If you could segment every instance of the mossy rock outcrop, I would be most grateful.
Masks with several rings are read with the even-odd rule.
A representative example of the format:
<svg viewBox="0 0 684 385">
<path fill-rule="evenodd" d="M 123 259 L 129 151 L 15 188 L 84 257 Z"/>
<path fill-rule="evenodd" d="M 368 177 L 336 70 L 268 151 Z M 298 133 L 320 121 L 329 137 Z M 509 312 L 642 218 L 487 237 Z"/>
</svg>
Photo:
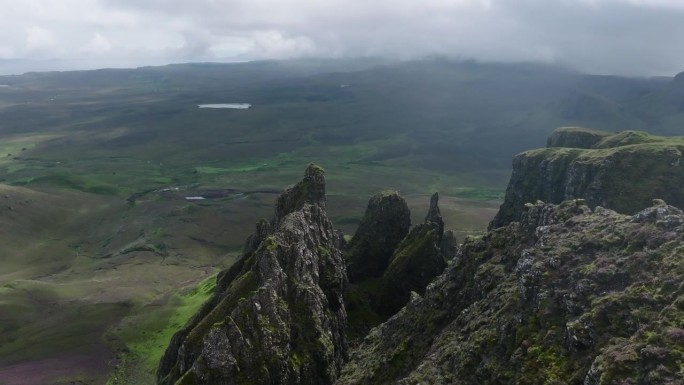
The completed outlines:
<svg viewBox="0 0 684 385">
<path fill-rule="evenodd" d="M 564 128 L 556 131 L 549 141 L 549 148 L 528 151 L 516 156 L 513 161 L 513 171 L 502 206 L 490 225 L 490 229 L 503 226 L 521 217 L 524 204 L 540 200 L 552 203 L 559 203 L 565 200 L 579 198 L 585 199 L 590 207 L 602 206 L 627 214 L 633 214 L 650 205 L 651 199 L 663 199 L 676 207 L 684 207 L 684 137 L 659 137 L 636 131 L 629 131 L 613 134 L 579 128 Z"/>
<path fill-rule="evenodd" d="M 352 283 L 367 279 L 380 277 L 387 267 L 397 246 L 407 234 L 411 225 L 410 212 L 405 200 L 395 191 L 388 191 L 377 194 L 370 199 L 365 213 L 353 237 L 348 244 L 345 256 L 349 278 Z"/>
<path fill-rule="evenodd" d="M 325 214 L 325 183 L 322 169 L 311 164 L 300 183 L 286 190 L 278 200 L 274 219 L 269 223 L 261 221 L 246 248 L 246 254 L 233 266 L 219 275 L 216 292 L 182 330 L 175 334 L 159 366 L 158 379 L 160 384 L 330 384 L 336 379 L 347 356 L 346 315 L 343 298 L 347 283 L 346 269 L 338 245 L 338 235 Z"/>
<path fill-rule="evenodd" d="M 599 207 L 592 210 L 583 200 L 570 200 L 558 205 L 539 203 L 526 205 L 521 220 L 487 233 L 483 237 L 467 237 L 453 263 L 428 286 L 424 297 L 414 296 L 400 312 L 372 331 L 354 351 L 336 385 L 426 384 L 562 384 L 585 385 L 634 384 L 684 384 L 684 291 L 684 212 L 661 201 L 631 217 Z"/>
<path fill-rule="evenodd" d="M 430 282 L 443 271 L 449 258 L 440 247 L 444 233 L 444 224 L 438 206 L 438 195 L 436 192 L 431 198 L 431 204 L 425 222 L 414 227 L 398 246 L 389 265 L 381 278 L 376 301 L 376 305 L 379 311 L 383 316 L 388 317 L 400 310 L 409 300 L 412 292 L 422 295 Z"/>
<path fill-rule="evenodd" d="M 454 256 L 457 248 L 456 240 L 451 231 L 445 231 L 443 222 L 438 205 L 439 196 L 436 192 L 431 198 L 430 206 L 424 222 L 412 228 L 407 235 L 409 211 L 404 200 L 395 193 L 375 195 L 370 201 L 364 219 L 354 237 L 363 240 L 348 252 L 354 258 L 347 258 L 348 263 L 357 262 L 354 268 L 362 270 L 367 266 L 371 268 L 372 274 L 366 273 L 356 275 L 356 279 L 349 278 L 352 283 L 345 302 L 349 311 L 349 337 L 352 342 L 357 342 L 373 327 L 384 321 L 402 308 L 409 300 L 412 292 L 422 294 L 430 281 L 444 270 L 448 260 Z M 359 255 L 382 255 L 382 270 L 375 260 L 355 258 Z M 392 242 L 388 243 L 387 238 L 377 235 L 383 232 L 383 227 L 392 229 Z M 367 252 L 379 250 L 382 245 L 383 254 Z M 402 233 L 407 236 L 397 240 L 395 236 Z M 349 264 L 348 271 L 353 269 Z"/>
</svg>

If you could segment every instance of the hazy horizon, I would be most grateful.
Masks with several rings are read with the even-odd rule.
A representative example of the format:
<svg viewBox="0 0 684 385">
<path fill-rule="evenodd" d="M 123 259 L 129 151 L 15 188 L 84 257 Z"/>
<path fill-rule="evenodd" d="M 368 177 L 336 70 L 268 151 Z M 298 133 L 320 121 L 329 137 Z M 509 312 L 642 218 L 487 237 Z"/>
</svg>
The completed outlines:
<svg viewBox="0 0 684 385">
<path fill-rule="evenodd" d="M 0 38 L 0 74 L 12 74 L 34 71 L 124 68 L 192 62 L 239 62 L 267 59 L 385 57 L 401 60 L 417 59 L 432 55 L 489 62 L 541 62 L 571 68 L 586 73 L 637 76 L 672 76 L 684 70 L 684 51 L 679 47 L 684 38 L 684 3 L 676 0 L 562 0 L 553 2 L 537 0 L 433 0 L 420 2 L 379 0 L 372 2 L 330 0 L 314 3 L 303 0 L 274 1 L 220 0 L 183 1 L 79 0 L 48 2 L 37 0 L 6 0 L 0 18 L 5 31 Z"/>
</svg>

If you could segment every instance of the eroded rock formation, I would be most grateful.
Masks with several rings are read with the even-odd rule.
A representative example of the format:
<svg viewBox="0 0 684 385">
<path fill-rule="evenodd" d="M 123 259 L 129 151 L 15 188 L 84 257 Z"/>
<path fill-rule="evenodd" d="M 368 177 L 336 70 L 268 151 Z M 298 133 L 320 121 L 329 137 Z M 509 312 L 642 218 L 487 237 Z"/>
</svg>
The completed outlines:
<svg viewBox="0 0 684 385">
<path fill-rule="evenodd" d="M 684 212 L 661 201 L 631 217 L 599 207 L 592 210 L 583 200 L 571 200 L 558 205 L 538 203 L 525 206 L 521 220 L 487 233 L 484 237 L 466 239 L 453 263 L 430 285 L 423 297 L 413 296 L 408 305 L 382 325 L 372 330 L 353 354 L 337 384 L 513 384 L 681 384 L 684 380 L 681 366 L 684 361 L 684 326 L 681 322 L 684 316 Z"/>
<path fill-rule="evenodd" d="M 585 199 L 590 207 L 602 206 L 627 214 L 633 214 L 650 205 L 651 199 L 660 198 L 678 207 L 684 207 L 684 162 L 682 158 L 684 151 L 684 140 L 680 138 L 668 138 L 652 136 L 642 132 L 628 131 L 612 134 L 578 128 L 564 128 L 556 131 L 549 140 L 550 148 L 527 151 L 513 158 L 513 173 L 508 186 L 504 202 L 490 226 L 490 230 L 520 219 L 524 204 L 539 200 L 551 203 L 559 203 L 565 200 L 579 198 Z M 560 147 L 556 146 L 578 146 L 582 148 Z"/>
<path fill-rule="evenodd" d="M 346 327 L 346 313 L 342 298 L 347 284 L 346 268 L 338 244 L 338 235 L 325 214 L 325 182 L 322 168 L 312 165 L 307 169 L 303 180 L 283 193 L 278 200 L 275 215 L 270 224 L 261 221 L 246 248 L 246 254 L 233 266 L 219 276 L 215 295 L 172 340 L 159 366 L 158 380 L 162 384 L 330 384 L 336 379 L 347 356 Z"/>
</svg>

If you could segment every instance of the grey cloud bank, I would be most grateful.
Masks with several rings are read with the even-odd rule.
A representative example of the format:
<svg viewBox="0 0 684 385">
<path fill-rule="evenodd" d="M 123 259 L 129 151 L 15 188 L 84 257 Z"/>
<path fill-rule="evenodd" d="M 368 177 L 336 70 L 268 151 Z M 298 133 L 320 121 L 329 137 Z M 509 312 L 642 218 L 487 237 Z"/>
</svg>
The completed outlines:
<svg viewBox="0 0 684 385">
<path fill-rule="evenodd" d="M 308 57 L 386 56 L 407 59 L 436 54 L 487 61 L 540 61 L 560 64 L 590 73 L 630 75 L 672 75 L 684 69 L 684 0 L 378 0 L 372 1 L 342 0 L 145 0 L 64 0 L 60 1 L 28 0 L 4 0 L 0 22 L 3 26 L 0 42 L 0 73 L 18 73 L 30 70 L 54 70 L 112 67 L 130 67 L 192 61 L 235 61 Z"/>
</svg>

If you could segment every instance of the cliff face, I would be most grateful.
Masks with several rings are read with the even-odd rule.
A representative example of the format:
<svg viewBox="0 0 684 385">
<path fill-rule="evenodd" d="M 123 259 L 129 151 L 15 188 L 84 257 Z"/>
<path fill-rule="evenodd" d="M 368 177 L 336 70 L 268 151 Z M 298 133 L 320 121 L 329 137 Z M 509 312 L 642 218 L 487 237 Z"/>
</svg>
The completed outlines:
<svg viewBox="0 0 684 385">
<path fill-rule="evenodd" d="M 349 243 L 345 258 L 347 262 L 347 269 L 351 283 L 370 278 L 376 278 L 382 275 L 392 258 L 393 253 L 399 243 L 407 234 L 411 225 L 410 212 L 406 203 L 396 192 L 378 193 L 370 199 L 365 213 L 354 236 Z"/>
<path fill-rule="evenodd" d="M 556 131 L 549 140 L 549 148 L 529 151 L 516 156 L 513 161 L 513 173 L 506 192 L 505 200 L 489 228 L 497 228 L 520 218 L 525 203 L 539 201 L 558 203 L 568 199 L 583 198 L 590 207 L 601 206 L 625 213 L 632 214 L 648 206 L 652 199 L 659 198 L 679 207 L 684 207 L 684 162 L 681 157 L 684 152 L 684 141 L 680 138 L 668 138 L 651 136 L 645 133 L 629 131 L 617 134 L 602 133 L 598 131 L 578 128 L 564 128 Z"/>
<path fill-rule="evenodd" d="M 274 217 L 271 221 L 261 220 L 257 224 L 255 233 L 247 240 L 243 256 L 229 269 L 219 274 L 216 291 L 212 297 L 180 332 L 175 334 L 159 366 L 158 382 L 165 385 L 207 384 L 332 384 L 348 357 L 348 339 L 359 340 L 372 327 L 384 321 L 407 302 L 411 291 L 423 293 L 427 284 L 445 268 L 447 259 L 455 254 L 455 237 L 445 230 L 438 206 L 438 195 L 434 194 L 425 222 L 410 230 L 410 213 L 405 201 L 396 193 L 382 193 L 371 198 L 365 215 L 343 258 L 341 235 L 334 230 L 325 213 L 325 183 L 322 169 L 310 165 L 302 181 L 287 190 L 278 198 Z M 346 263 L 349 267 L 355 285 L 349 286 Z M 351 327 L 347 328 L 347 309 L 350 313 Z"/>
<path fill-rule="evenodd" d="M 396 249 L 389 265 L 381 278 L 376 302 L 378 311 L 386 318 L 396 313 L 409 301 L 411 292 L 422 294 L 429 283 L 445 269 L 447 262 L 453 255 L 447 255 L 440 247 L 444 233 L 444 225 L 438 205 L 438 195 L 436 192 L 432 197 L 429 211 L 424 222 L 412 228 L 410 232 L 401 242 Z"/>
<path fill-rule="evenodd" d="M 346 312 L 342 301 L 347 282 L 346 269 L 339 248 L 339 239 L 325 213 L 325 183 L 322 169 L 312 165 L 301 182 L 285 191 L 278 200 L 275 217 L 270 223 L 261 221 L 246 247 L 246 253 L 236 264 L 219 276 L 215 295 L 172 340 L 159 366 L 158 380 L 162 384 L 330 384 L 336 379 L 347 356 L 346 329 Z"/>
<path fill-rule="evenodd" d="M 423 293 L 428 283 L 445 269 L 447 260 L 455 254 L 456 242 L 451 231 L 444 232 L 444 225 L 438 205 L 438 193 L 433 194 L 425 222 L 410 229 L 410 214 L 406 202 L 395 192 L 379 194 L 371 198 L 361 223 L 349 245 L 349 250 L 345 253 L 351 285 L 345 301 L 349 312 L 349 324 L 348 335 L 352 343 L 358 342 L 373 327 L 384 321 L 404 306 L 409 301 L 411 291 Z"/>
<path fill-rule="evenodd" d="M 372 330 L 353 354 L 337 384 L 570 384 L 683 384 L 684 344 L 684 212 L 660 201 L 631 217 L 598 207 L 593 210 L 582 200 L 574 200 L 558 205 L 538 203 L 525 206 L 521 220 L 490 232 L 480 238 L 467 238 L 453 262 L 428 288 L 424 296 L 414 295 L 408 305 L 385 323 Z"/>
</svg>

